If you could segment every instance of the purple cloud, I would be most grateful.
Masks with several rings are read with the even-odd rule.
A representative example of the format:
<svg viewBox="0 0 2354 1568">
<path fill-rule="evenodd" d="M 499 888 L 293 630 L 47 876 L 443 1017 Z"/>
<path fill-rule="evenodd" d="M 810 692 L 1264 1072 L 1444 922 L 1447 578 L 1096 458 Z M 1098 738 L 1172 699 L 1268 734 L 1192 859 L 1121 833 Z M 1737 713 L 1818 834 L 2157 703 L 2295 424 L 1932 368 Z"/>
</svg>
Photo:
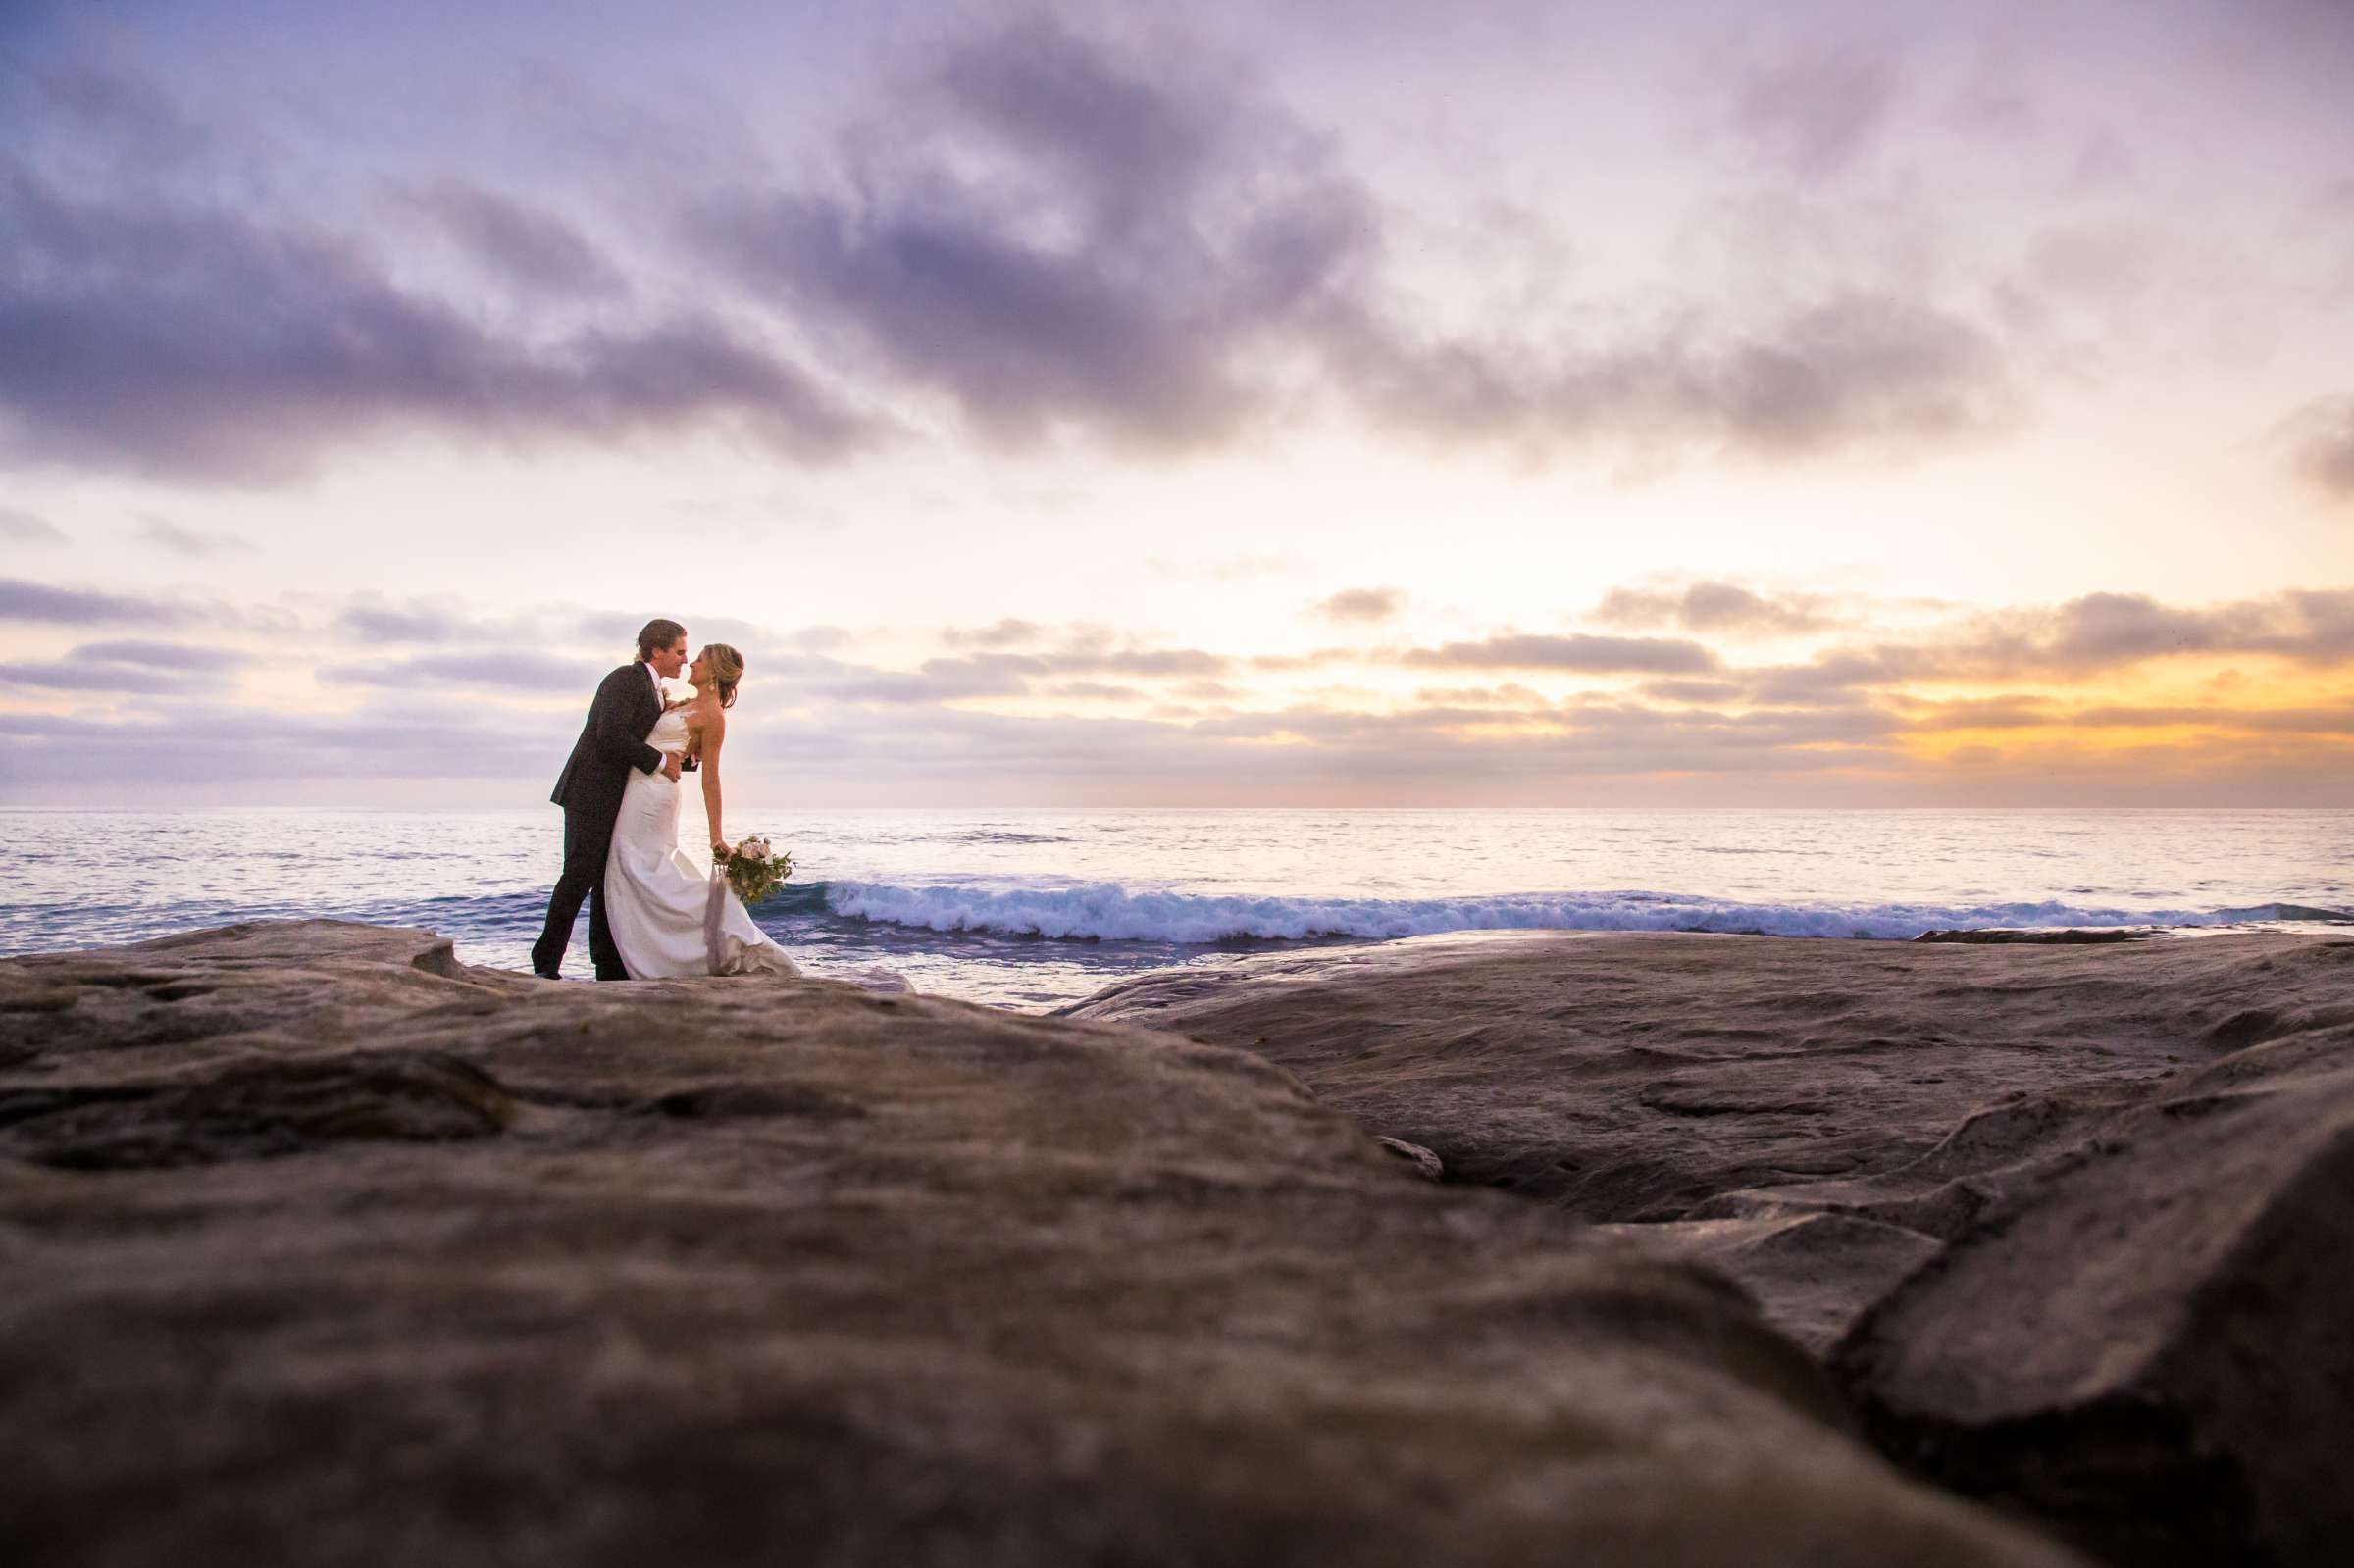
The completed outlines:
<svg viewBox="0 0 2354 1568">
<path fill-rule="evenodd" d="M 297 472 L 329 444 L 386 428 L 423 429 L 465 439 L 613 438 L 704 423 L 725 424 L 794 457 L 840 457 L 875 431 L 796 367 L 704 319 L 681 318 L 639 330 L 588 330 L 546 344 L 392 282 L 364 249 L 338 237 L 203 206 L 113 204 L 68 195 L 20 171 L 0 176 L 0 230 L 11 234 L 11 265 L 0 272 L 0 444 L 18 457 L 212 480 L 269 481 Z"/>
<path fill-rule="evenodd" d="M 1858 691 L 1920 681 L 2038 678 L 2079 679 L 2177 655 L 2262 655 L 2325 669 L 2354 663 L 2354 589 L 2313 589 L 2207 606 L 2176 606 L 2140 594 L 2093 593 L 2051 607 L 2000 611 L 1967 618 L 1913 640 L 1831 648 L 1805 664 L 1734 671 L 1754 702 L 1798 706 L 1850 702 Z"/>
<path fill-rule="evenodd" d="M 2313 408 L 2304 419 L 2304 431 L 2296 454 L 2299 468 L 2307 480 L 2326 493 L 2341 499 L 2354 499 L 2354 397 Z"/>
<path fill-rule="evenodd" d="M 931 659 L 920 666 L 920 676 L 967 695 L 1013 694 L 1027 690 L 1031 680 L 1059 677 L 1123 676 L 1133 679 L 1207 680 L 1231 673 L 1233 660 L 1200 649 L 1119 649 L 1092 646 L 1074 646 L 1048 653 L 990 651 Z"/>
<path fill-rule="evenodd" d="M 1565 354 L 1442 340 L 1419 341 L 1357 305 L 1332 309 L 1322 338 L 1334 376 L 1374 418 L 1436 440 L 1514 443 L 1534 449 L 1608 438 L 1641 446 L 1704 442 L 1770 461 L 1805 458 L 1848 446 L 1904 447 L 1964 439 L 2000 428 L 2016 417 L 2017 400 L 2005 356 L 1992 338 L 1974 324 L 1924 302 L 1878 292 L 1843 291 L 1752 321 L 1722 312 L 1684 312 L 1618 341 Z"/>
<path fill-rule="evenodd" d="M 1840 624 L 1823 595 L 1803 593 L 1762 595 L 1733 583 L 1704 581 L 1680 590 L 1613 589 L 1598 604 L 1593 617 L 1607 624 L 1633 627 L 1674 625 L 1695 632 L 1780 635 L 1824 630 Z"/>
<path fill-rule="evenodd" d="M 318 670 L 320 680 L 330 684 L 411 690 L 456 686 L 501 688 L 533 693 L 591 692 L 606 667 L 592 661 L 555 656 L 531 648 L 486 648 L 477 653 L 416 656 L 411 658 L 327 665 Z"/>
<path fill-rule="evenodd" d="M 1345 590 L 1335 593 L 1311 607 L 1313 613 L 1337 622 L 1375 623 L 1392 619 L 1402 611 L 1407 597 L 1404 591 L 1393 586 Z"/>
<path fill-rule="evenodd" d="M 18 507 L 0 506 L 0 538 L 14 544 L 32 545 L 63 543 L 66 535 L 46 519 L 34 513 Z"/>
<path fill-rule="evenodd" d="M 190 529 L 157 517 L 142 518 L 136 536 L 142 541 L 183 558 L 196 559 L 227 553 L 249 552 L 254 548 L 251 542 L 234 535 Z"/>
<path fill-rule="evenodd" d="M 970 629 L 949 628 L 944 631 L 943 639 L 948 646 L 1001 649 L 1042 641 L 1049 633 L 1048 628 L 1033 622 L 1014 618 L 1003 618 L 990 626 Z"/>
<path fill-rule="evenodd" d="M 337 618 L 338 628 L 365 643 L 440 643 L 481 636 L 492 629 L 447 606 L 413 601 L 405 607 L 366 601 L 348 606 Z"/>
<path fill-rule="evenodd" d="M 1064 425 L 1154 449 L 1201 446 L 1230 432 L 1258 409 L 1262 394 L 1240 361 L 1300 322 L 1316 294 L 1374 242 L 1368 200 L 1296 126 L 1183 57 L 1132 62 L 1054 22 L 1036 18 L 966 35 L 858 142 L 845 195 L 784 190 L 704 203 L 691 224 L 695 237 L 741 280 L 813 326 L 837 325 L 847 346 L 889 376 L 949 394 L 973 430 L 994 440 L 1023 445 Z M 964 173 L 978 154 L 995 170 L 987 177 Z"/>
<path fill-rule="evenodd" d="M 1733 89 L 1731 127 L 1743 144 L 1801 177 L 1813 180 L 1834 177 L 1860 161 L 1885 130 L 1899 95 L 1894 64 L 1882 53 L 1849 42 L 1830 48 L 1802 53 L 1745 71 Z"/>
<path fill-rule="evenodd" d="M 1211 447 L 1323 406 L 1445 444 L 1495 443 L 1539 452 L 1601 439 L 1640 447 L 1709 446 L 1767 459 L 1950 441 L 2001 426 L 2017 408 L 2004 349 L 1976 323 L 1927 299 L 1817 275 L 1783 302 L 1559 300 L 1623 329 L 1561 344 L 1509 320 L 1438 334 L 1382 275 L 1399 224 L 1321 128 L 1305 123 L 1230 61 L 1188 46 L 1143 49 L 1035 16 L 953 33 L 890 102 L 847 127 L 833 175 L 761 185 L 734 173 L 763 163 L 742 148 L 717 150 L 698 167 L 732 171 L 728 187 L 636 200 L 621 220 L 686 239 L 667 276 L 697 310 L 584 329 L 548 308 L 629 291 L 614 259 L 555 213 L 471 178 L 419 175 L 393 204 L 513 288 L 496 309 L 435 291 L 389 259 L 399 235 L 334 230 L 223 201 L 229 156 L 192 134 L 177 200 L 149 179 L 67 180 L 28 164 L 0 170 L 0 228 L 12 240 L 0 280 L 0 456 L 192 479 L 268 481 L 302 473 L 332 448 L 408 431 L 497 442 L 608 441 L 689 429 L 732 430 L 800 462 L 840 459 L 894 430 L 862 400 L 911 393 L 945 400 L 982 439 L 1015 446 L 1073 436 L 1157 453 Z M 1883 65 L 1835 54 L 1765 73 L 1746 88 L 1744 116 L 1806 164 L 1852 158 L 1888 93 Z M 117 81 L 84 119 L 123 152 L 186 115 L 151 90 Z M 790 341 L 824 364 L 822 376 L 778 347 Z M 286 153 L 239 145 L 241 163 Z"/>
<path fill-rule="evenodd" d="M 133 623 L 160 625 L 181 624 L 194 618 L 187 606 L 155 599 L 58 586 L 15 579 L 0 579 L 0 621 L 88 625 Z"/>
<path fill-rule="evenodd" d="M 190 673 L 219 673 L 253 662 L 251 656 L 238 650 L 197 644 L 138 639 L 119 639 L 78 644 L 67 655 L 68 661 L 88 660 L 113 665 L 128 665 L 158 670 Z"/>
<path fill-rule="evenodd" d="M 419 216 L 491 272 L 524 288 L 554 295 L 604 299 L 628 292 L 628 284 L 616 268 L 594 249 L 575 228 L 555 216 L 464 181 L 449 179 L 403 191 L 397 199 L 400 206 Z"/>
<path fill-rule="evenodd" d="M 1434 648 L 1412 648 L 1399 657 L 1404 665 L 1419 668 L 1549 669 L 1597 673 L 1704 674 L 1720 668 L 1717 656 L 1701 644 L 1690 640 L 1586 635 L 1501 634 L 1477 641 L 1453 641 Z"/>
<path fill-rule="evenodd" d="M 180 673 L 129 666 L 100 668 L 69 662 L 41 663 L 26 661 L 0 664 L 0 687 L 12 686 L 62 690 L 96 697 L 124 694 L 143 696 L 172 696 L 201 689 L 203 681 Z"/>
<path fill-rule="evenodd" d="M 228 673 L 251 662 L 250 656 L 235 650 L 174 642 L 130 639 L 78 644 L 58 660 L 46 662 L 22 661 L 0 666 L 0 688 L 10 685 L 80 692 L 99 699 L 132 696 L 160 697 L 199 694 L 219 686 Z"/>
</svg>

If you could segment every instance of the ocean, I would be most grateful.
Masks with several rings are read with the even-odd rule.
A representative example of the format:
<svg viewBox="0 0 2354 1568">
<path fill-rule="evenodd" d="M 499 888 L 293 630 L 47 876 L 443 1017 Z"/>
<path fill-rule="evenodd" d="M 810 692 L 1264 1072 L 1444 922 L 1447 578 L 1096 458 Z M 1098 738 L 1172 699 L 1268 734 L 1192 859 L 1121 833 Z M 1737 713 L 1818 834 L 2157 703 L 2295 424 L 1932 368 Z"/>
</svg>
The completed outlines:
<svg viewBox="0 0 2354 1568">
<path fill-rule="evenodd" d="M 763 830 L 797 858 L 794 882 L 754 915 L 807 969 L 820 975 L 888 966 L 922 990 L 1026 1010 L 1058 1007 L 1147 969 L 1221 963 L 1282 945 L 1492 929 L 1681 930 L 1901 940 L 1936 928 L 2156 926 L 2176 933 L 2323 927 L 2354 918 L 2354 810 L 789 810 L 742 814 L 740 829 Z M 544 808 L 461 812 L 249 808 L 165 812 L 0 810 L 0 953 L 27 953 L 108 944 L 242 920 L 323 916 L 436 929 L 472 963 L 525 970 L 559 858 L 560 813 Z M 567 974 L 588 974 L 585 918 L 567 959 Z"/>
</svg>

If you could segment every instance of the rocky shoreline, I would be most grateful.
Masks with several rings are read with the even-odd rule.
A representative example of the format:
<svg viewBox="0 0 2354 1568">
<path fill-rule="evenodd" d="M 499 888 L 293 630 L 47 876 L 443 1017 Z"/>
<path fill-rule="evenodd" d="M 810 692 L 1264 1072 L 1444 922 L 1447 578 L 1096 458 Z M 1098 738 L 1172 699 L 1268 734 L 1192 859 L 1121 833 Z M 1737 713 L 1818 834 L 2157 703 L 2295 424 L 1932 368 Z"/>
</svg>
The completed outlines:
<svg viewBox="0 0 2354 1568">
<path fill-rule="evenodd" d="M 2064 947 L 1542 936 L 1331 949 L 1144 979 L 1049 1019 L 800 979 L 560 986 L 460 964 L 432 934 L 317 922 L 237 926 L 109 950 L 0 961 L 0 1549 L 12 1563 L 835 1563 L 2064 1564 L 2078 1548 L 2119 1561 L 2334 1561 L 2347 1544 L 2349 1345 L 2333 1288 L 2346 1258 L 2354 941 L 2252 937 Z"/>
<path fill-rule="evenodd" d="M 1679 935 L 1528 935 L 1262 959 L 1228 972 L 1147 976 L 1070 1010 L 1075 1017 L 1138 1022 L 1254 1050 L 1378 1133 L 1428 1147 L 1454 1180 L 1507 1188 L 1652 1249 L 1707 1262 L 1742 1282 L 1773 1323 L 1821 1357 L 1881 1446 L 1915 1472 L 2045 1524 L 2090 1552 L 2124 1563 L 2354 1560 L 2354 1465 L 2337 1435 L 2354 1428 L 2354 1339 L 2342 1303 L 2354 1250 L 2354 939 L 2255 935 L 2097 944 L 1868 943 Z"/>
</svg>

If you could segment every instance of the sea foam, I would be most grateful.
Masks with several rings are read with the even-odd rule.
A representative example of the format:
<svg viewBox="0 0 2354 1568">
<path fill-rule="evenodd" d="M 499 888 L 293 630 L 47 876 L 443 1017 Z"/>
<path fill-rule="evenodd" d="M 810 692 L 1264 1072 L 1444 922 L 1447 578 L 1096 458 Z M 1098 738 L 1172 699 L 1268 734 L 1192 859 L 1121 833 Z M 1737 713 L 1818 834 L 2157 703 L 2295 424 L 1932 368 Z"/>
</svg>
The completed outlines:
<svg viewBox="0 0 2354 1568">
<path fill-rule="evenodd" d="M 1482 930 L 1689 931 L 1814 936 L 1904 939 L 1941 929 L 2029 928 L 2207 927 L 2287 918 L 2277 905 L 2234 910 L 2089 907 L 2055 901 L 1956 904 L 1895 903 L 1848 904 L 1751 903 L 1647 891 L 1559 892 L 1439 898 L 1400 898 L 1214 895 L 1129 887 L 1107 883 L 1007 887 L 846 882 L 828 885 L 824 904 L 837 916 L 920 929 L 1067 939 L 1207 943 L 1247 939 L 1375 938 Z"/>
</svg>

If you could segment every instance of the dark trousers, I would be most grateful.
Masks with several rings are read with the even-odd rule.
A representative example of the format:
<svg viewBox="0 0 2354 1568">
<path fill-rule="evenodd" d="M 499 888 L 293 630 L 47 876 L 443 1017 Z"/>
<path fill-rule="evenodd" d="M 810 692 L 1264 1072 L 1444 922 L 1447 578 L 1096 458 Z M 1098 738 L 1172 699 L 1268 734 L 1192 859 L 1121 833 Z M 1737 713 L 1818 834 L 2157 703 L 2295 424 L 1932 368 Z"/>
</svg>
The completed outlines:
<svg viewBox="0 0 2354 1568">
<path fill-rule="evenodd" d="M 613 812 L 600 814 L 565 809 L 564 865 L 550 898 L 542 934 L 532 952 L 533 969 L 539 974 L 555 974 L 559 969 L 582 902 L 586 897 L 589 904 L 589 950 L 597 980 L 623 980 L 629 978 L 610 931 L 604 900 L 604 873 L 614 827 Z"/>
</svg>

